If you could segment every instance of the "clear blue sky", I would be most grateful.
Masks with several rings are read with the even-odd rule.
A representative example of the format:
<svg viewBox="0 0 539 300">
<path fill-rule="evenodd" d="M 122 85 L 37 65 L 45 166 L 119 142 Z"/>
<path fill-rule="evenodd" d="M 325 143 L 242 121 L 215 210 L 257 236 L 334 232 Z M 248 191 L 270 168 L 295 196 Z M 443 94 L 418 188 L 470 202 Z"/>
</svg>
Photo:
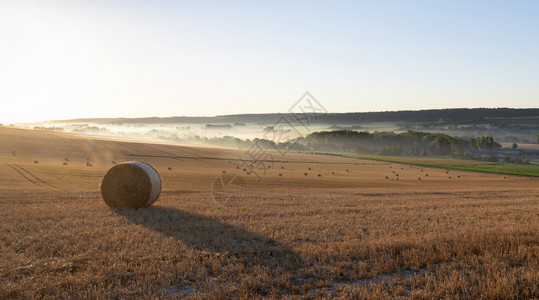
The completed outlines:
<svg viewBox="0 0 539 300">
<path fill-rule="evenodd" d="M 284 112 L 306 91 L 310 91 L 331 112 L 395 110 L 458 107 L 539 107 L 539 1 L 295 1 L 80 1 L 1 0 L 0 8 L 0 123 L 84 117 L 125 117 Z"/>
</svg>

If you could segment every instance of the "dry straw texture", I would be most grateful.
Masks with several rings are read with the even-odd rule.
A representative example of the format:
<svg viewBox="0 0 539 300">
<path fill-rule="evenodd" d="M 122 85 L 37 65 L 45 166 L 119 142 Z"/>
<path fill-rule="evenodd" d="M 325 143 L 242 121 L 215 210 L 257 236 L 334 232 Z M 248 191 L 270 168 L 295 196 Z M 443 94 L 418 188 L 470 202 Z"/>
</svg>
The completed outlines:
<svg viewBox="0 0 539 300">
<path fill-rule="evenodd" d="M 116 165 L 109 170 L 102 180 L 101 188 L 102 196 L 108 206 L 113 207 L 130 207 L 139 208 L 149 206 L 158 199 L 161 189 L 161 178 L 155 169 L 146 163 L 138 162 L 128 162 Z"/>
<path fill-rule="evenodd" d="M 240 161 L 232 160 L 242 155 L 244 151 L 91 139 L 51 132 L 0 128 L 0 299 L 172 299 L 185 298 L 222 299 L 505 299 L 539 299 L 539 186 L 537 178 L 531 178 L 450 170 L 451 180 L 445 170 L 331 156 L 290 153 L 259 181 L 254 174 L 247 176 Z M 163 191 L 157 204 L 145 209 L 109 209 L 96 189 L 114 161 L 126 161 L 133 157 L 142 157 L 163 175 Z M 220 207 L 208 189 L 223 171 L 241 173 L 249 192 L 231 207 Z M 304 172 L 314 165 L 314 170 L 304 177 Z M 222 192 L 235 191 L 229 184 Z M 93 167 L 86 167 L 87 158 L 91 159 Z M 67 166 L 62 165 L 65 157 L 70 158 Z"/>
</svg>

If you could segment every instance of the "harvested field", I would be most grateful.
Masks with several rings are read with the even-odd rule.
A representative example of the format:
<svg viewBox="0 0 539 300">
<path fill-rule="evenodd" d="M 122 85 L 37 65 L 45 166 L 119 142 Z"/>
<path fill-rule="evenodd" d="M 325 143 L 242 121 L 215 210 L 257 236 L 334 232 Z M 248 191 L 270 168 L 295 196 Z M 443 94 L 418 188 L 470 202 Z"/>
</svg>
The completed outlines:
<svg viewBox="0 0 539 300">
<path fill-rule="evenodd" d="M 292 153 L 265 164 L 264 169 L 251 169 L 240 160 L 244 151 L 174 145 L 165 145 L 84 137 L 73 135 L 0 128 L 0 250 L 4 256 L 0 263 L 0 298 L 114 298 L 163 298 L 193 296 L 228 298 L 287 297 L 340 297 L 376 298 L 399 297 L 427 298 L 539 298 L 539 179 L 495 174 L 442 169 L 340 157 Z M 145 161 L 155 167 L 162 177 L 163 187 L 159 200 L 148 209 L 109 208 L 101 197 L 99 183 L 113 163 L 128 160 Z M 246 183 L 246 193 L 235 199 L 235 205 L 224 206 L 213 199 L 212 190 L 216 177 L 240 175 Z M 310 167 L 314 171 L 304 176 Z"/>
</svg>

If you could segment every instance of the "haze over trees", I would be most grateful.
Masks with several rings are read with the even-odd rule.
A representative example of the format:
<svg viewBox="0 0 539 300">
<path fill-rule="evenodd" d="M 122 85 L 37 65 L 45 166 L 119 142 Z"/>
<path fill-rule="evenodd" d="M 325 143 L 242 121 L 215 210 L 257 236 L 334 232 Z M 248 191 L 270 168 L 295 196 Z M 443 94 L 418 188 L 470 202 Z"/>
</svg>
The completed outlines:
<svg viewBox="0 0 539 300">
<path fill-rule="evenodd" d="M 497 149 L 501 147 L 491 136 L 473 137 L 467 139 L 436 133 L 409 131 L 401 133 L 387 132 L 374 132 L 347 130 L 314 132 L 304 137 L 278 143 L 265 139 L 243 140 L 229 136 L 218 138 L 202 138 L 198 140 L 200 142 L 237 148 L 247 148 L 256 144 L 259 148 L 268 149 L 290 150 L 322 152 L 397 155 L 425 156 L 430 155 L 443 156 L 452 155 L 464 155 L 465 151 L 476 150 L 488 150 Z"/>
<path fill-rule="evenodd" d="M 409 130 L 433 133 L 441 133 L 451 136 L 456 136 L 464 138 L 482 136 L 491 136 L 499 142 L 522 143 L 539 143 L 539 109 L 487 108 L 476 108 L 470 109 L 462 108 L 460 109 L 442 109 L 406 111 L 331 113 L 310 116 L 309 125 L 318 127 L 315 131 L 339 129 L 346 129 L 361 130 L 368 126 L 371 130 L 393 130 L 397 132 L 404 132 Z M 259 127 L 270 127 L 282 118 L 295 124 L 296 116 L 290 113 L 268 113 L 266 114 L 245 114 L 197 117 L 182 116 L 168 117 L 126 118 L 78 119 L 74 120 L 56 121 L 58 123 L 70 123 L 102 125 L 106 127 L 115 126 L 147 126 L 168 124 L 178 126 L 193 126 L 198 123 L 205 129 L 213 132 L 230 130 L 230 135 L 234 135 L 232 130 L 238 129 L 240 125 L 244 128 Z M 433 151 L 444 151 L 444 147 Z M 382 126 L 393 126 L 389 129 Z M 379 124 L 383 127 L 376 128 Z"/>
<path fill-rule="evenodd" d="M 437 133 L 431 133 L 412 131 L 408 131 L 403 133 L 383 132 L 360 132 L 348 130 L 335 131 L 315 132 L 298 141 L 306 150 L 321 151 L 330 151 L 349 152 L 371 154 L 394 155 L 448 155 L 469 150 L 479 149 L 480 150 L 488 150 L 500 148 L 500 144 L 496 143 L 492 137 L 488 136 L 465 139 Z"/>
</svg>

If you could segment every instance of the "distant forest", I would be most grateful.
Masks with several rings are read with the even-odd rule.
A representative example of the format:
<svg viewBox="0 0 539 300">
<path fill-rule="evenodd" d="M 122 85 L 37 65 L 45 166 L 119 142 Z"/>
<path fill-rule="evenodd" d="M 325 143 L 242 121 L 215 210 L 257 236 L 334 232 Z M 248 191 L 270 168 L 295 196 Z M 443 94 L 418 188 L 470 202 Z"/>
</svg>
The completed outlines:
<svg viewBox="0 0 539 300">
<path fill-rule="evenodd" d="M 459 153 L 463 154 L 465 150 L 490 150 L 500 148 L 500 144 L 496 143 L 491 136 L 477 137 L 466 139 L 450 136 L 444 134 L 409 131 L 404 133 L 382 132 L 374 132 L 374 133 L 345 130 L 338 131 L 316 132 L 309 135 L 299 143 L 308 150 L 332 151 L 392 155 L 449 155 L 453 153 Z"/>
<path fill-rule="evenodd" d="M 295 150 L 300 151 L 328 152 L 341 153 L 379 154 L 379 155 L 446 156 L 450 155 L 461 158 L 471 158 L 470 151 L 481 150 L 492 150 L 501 148 L 500 144 L 496 143 L 491 136 L 463 138 L 437 133 L 431 133 L 411 131 L 402 133 L 384 132 L 362 132 L 350 130 L 336 130 L 332 131 L 315 132 L 303 137 L 279 143 L 265 139 L 242 140 L 234 137 L 228 136 L 217 138 L 200 138 L 197 142 L 244 149 L 255 146 L 261 149 L 273 149 L 283 151 Z"/>
<path fill-rule="evenodd" d="M 311 120 L 312 124 L 352 124 L 376 122 L 407 123 L 450 123 L 465 124 L 488 123 L 527 124 L 539 124 L 539 109 L 533 108 L 525 109 L 503 108 L 474 108 L 470 109 L 462 108 L 456 109 L 440 109 L 409 111 L 399 111 L 351 113 L 330 113 Z M 294 120 L 294 115 L 286 113 L 272 113 L 268 114 L 248 114 L 228 115 L 209 117 L 189 117 L 181 116 L 158 118 L 160 117 L 136 118 L 103 118 L 85 119 L 65 120 L 60 122 L 88 122 L 116 124 L 155 124 L 178 123 L 268 123 L 275 122 L 283 117 L 289 120 Z"/>
</svg>

